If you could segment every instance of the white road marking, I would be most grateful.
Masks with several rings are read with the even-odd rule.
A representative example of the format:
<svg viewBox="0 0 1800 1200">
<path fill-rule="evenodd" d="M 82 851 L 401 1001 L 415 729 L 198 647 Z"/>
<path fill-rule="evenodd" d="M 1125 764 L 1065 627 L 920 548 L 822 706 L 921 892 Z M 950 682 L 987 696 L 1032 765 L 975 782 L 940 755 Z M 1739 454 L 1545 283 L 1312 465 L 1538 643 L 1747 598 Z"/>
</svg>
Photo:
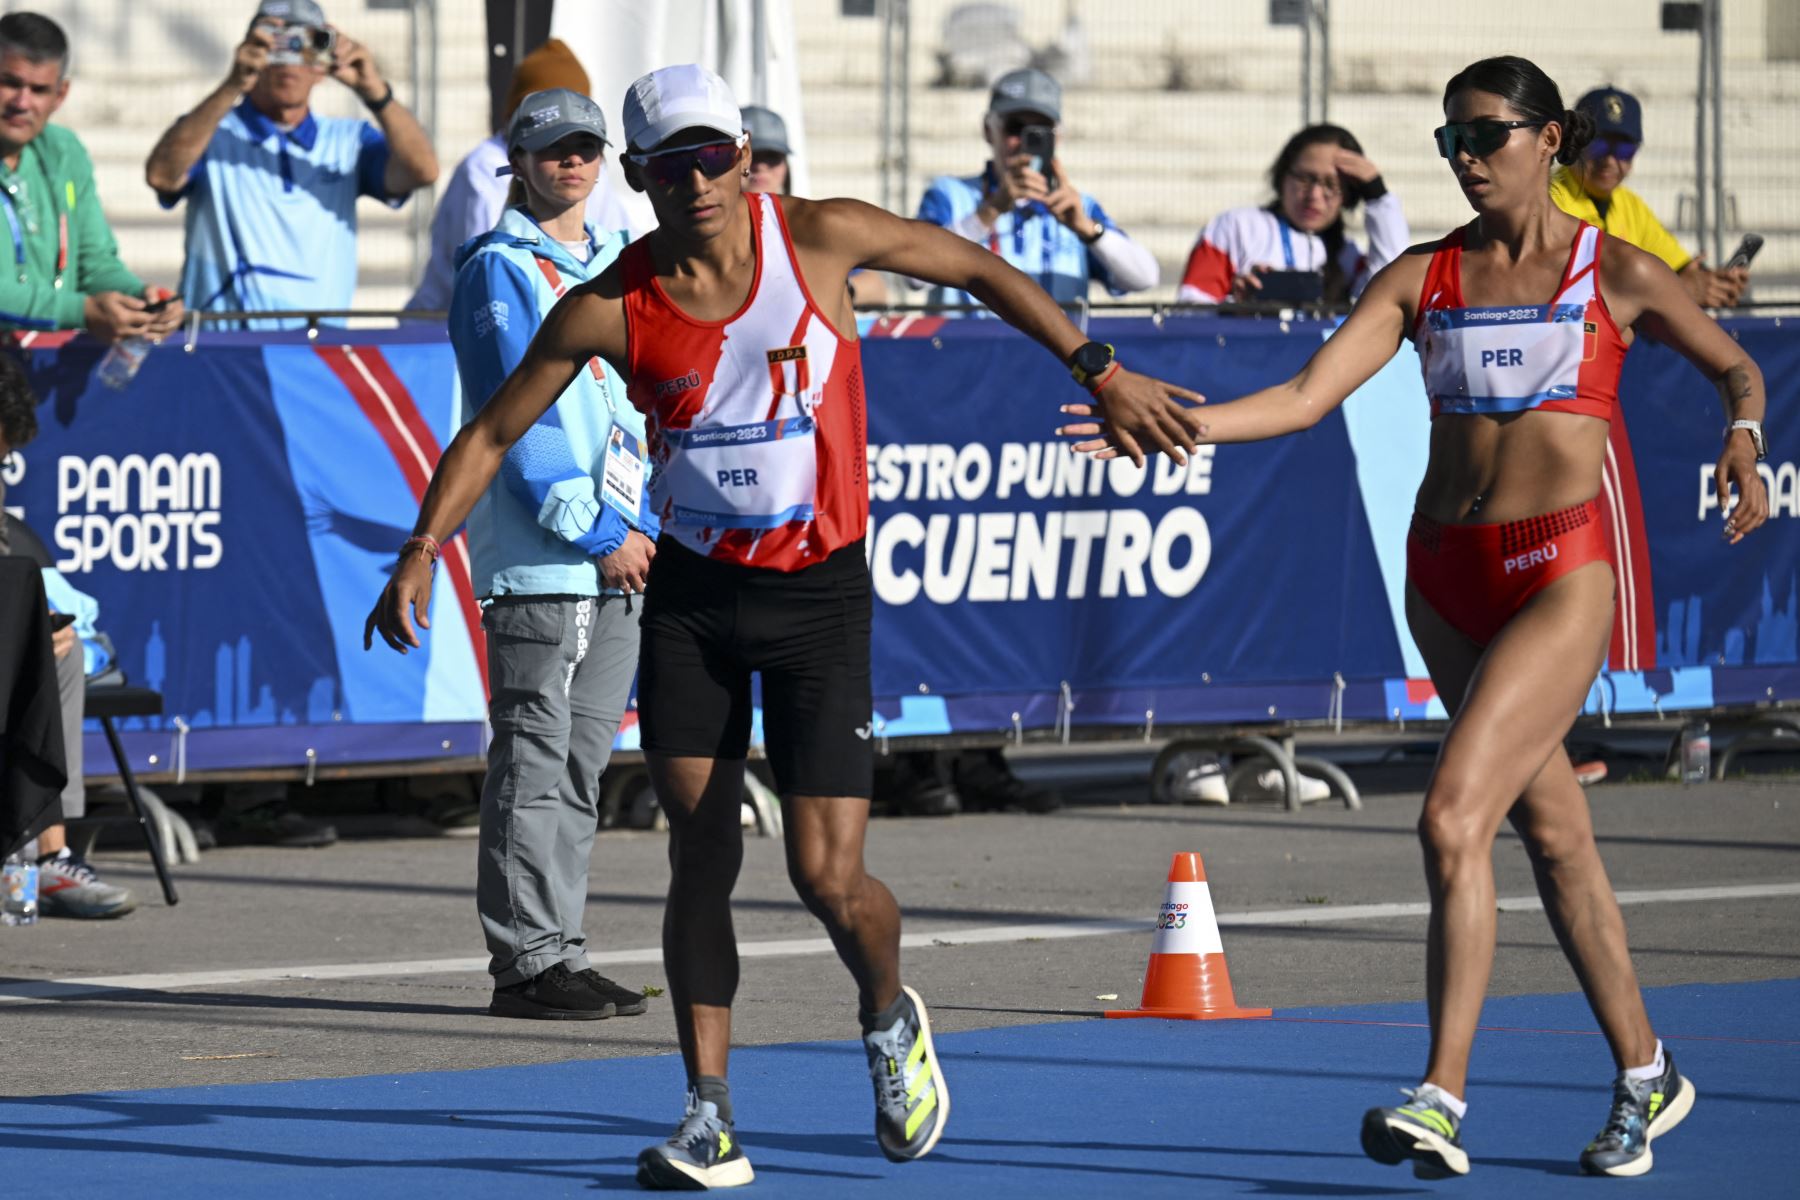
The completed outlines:
<svg viewBox="0 0 1800 1200">
<path fill-rule="evenodd" d="M 121 992 L 147 992 L 263 983 L 398 976 L 411 977 L 485 972 L 488 961 L 484 956 L 402 961 L 348 963 L 58 979 L 0 981 L 0 1003 L 69 999 Z M 914 932 L 903 935 L 902 946 L 907 949 L 1065 939 L 1124 933 L 1151 933 L 1151 920 L 1145 918 L 1054 921 Z M 1352 905 L 1320 906 L 1217 914 L 1221 928 L 1315 924 L 1420 917 L 1430 912 L 1425 901 Z M 1709 902 L 1800 897 L 1800 883 L 1758 884 L 1622 891 L 1616 893 L 1620 905 Z M 827 937 L 743 942 L 738 946 L 741 958 L 811 956 L 834 952 Z M 595 967 L 661 964 L 659 947 L 597 953 L 589 956 Z M 1504 913 L 1542 911 L 1543 903 L 1537 896 L 1500 897 L 1497 908 Z"/>
</svg>

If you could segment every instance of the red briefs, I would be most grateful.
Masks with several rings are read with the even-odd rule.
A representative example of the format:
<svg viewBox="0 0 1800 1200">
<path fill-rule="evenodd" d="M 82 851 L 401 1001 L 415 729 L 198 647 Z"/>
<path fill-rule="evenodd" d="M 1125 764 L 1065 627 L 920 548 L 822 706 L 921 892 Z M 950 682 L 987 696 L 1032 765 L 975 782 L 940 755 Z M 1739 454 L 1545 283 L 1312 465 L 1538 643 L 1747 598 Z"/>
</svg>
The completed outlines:
<svg viewBox="0 0 1800 1200">
<path fill-rule="evenodd" d="M 1530 598 L 1553 581 L 1589 563 L 1610 560 L 1600 518 L 1599 502 L 1597 498 L 1575 507 L 1501 524 L 1445 525 L 1415 512 L 1407 542 L 1407 576 L 1422 598 L 1452 626 L 1478 644 L 1485 647 Z"/>
</svg>

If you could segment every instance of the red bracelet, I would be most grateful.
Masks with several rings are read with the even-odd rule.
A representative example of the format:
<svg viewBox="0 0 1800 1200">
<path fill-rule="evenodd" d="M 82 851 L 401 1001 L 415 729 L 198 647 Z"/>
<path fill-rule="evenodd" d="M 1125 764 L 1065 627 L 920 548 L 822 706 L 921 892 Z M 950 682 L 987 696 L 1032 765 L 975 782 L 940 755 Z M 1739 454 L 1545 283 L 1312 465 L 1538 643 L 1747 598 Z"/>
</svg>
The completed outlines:
<svg viewBox="0 0 1800 1200">
<path fill-rule="evenodd" d="M 1096 378 L 1090 380 L 1086 386 L 1091 394 L 1097 394 L 1103 387 L 1107 385 L 1121 368 L 1121 364 L 1115 360 Z"/>
<path fill-rule="evenodd" d="M 438 541 L 428 535 L 413 535 L 400 547 L 399 556 L 403 559 L 408 552 L 415 547 L 419 547 L 424 550 L 431 564 L 435 564 L 441 554 L 441 547 Z"/>
</svg>

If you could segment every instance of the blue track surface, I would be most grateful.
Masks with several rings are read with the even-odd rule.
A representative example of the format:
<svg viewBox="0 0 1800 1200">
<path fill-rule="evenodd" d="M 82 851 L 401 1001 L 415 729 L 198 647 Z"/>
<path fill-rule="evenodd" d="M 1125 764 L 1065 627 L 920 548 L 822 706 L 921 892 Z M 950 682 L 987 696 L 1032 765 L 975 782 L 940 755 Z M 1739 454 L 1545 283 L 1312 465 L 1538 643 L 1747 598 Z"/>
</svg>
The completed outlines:
<svg viewBox="0 0 1800 1200">
<path fill-rule="evenodd" d="M 748 1195 L 981 1197 L 1266 1195 L 1353 1196 L 1441 1192 L 1461 1196 L 1700 1196 L 1728 1184 L 1742 1196 L 1794 1195 L 1793 1167 L 1776 1153 L 1800 1119 L 1800 980 L 1658 989 L 1650 994 L 1651 1015 L 1700 1097 L 1685 1125 L 1658 1144 L 1654 1173 L 1634 1182 L 1582 1179 L 1574 1158 L 1605 1117 L 1612 1065 L 1578 994 L 1491 1000 L 1476 1050 L 1466 1142 L 1476 1167 L 1466 1179 L 1429 1184 L 1363 1159 L 1356 1140 L 1360 1113 L 1415 1080 L 1426 1045 L 1420 1004 L 1288 1011 L 1272 1022 L 1087 1021 L 943 1036 L 938 1045 L 955 1106 L 947 1134 L 930 1159 L 899 1168 L 880 1158 L 870 1132 L 870 1097 L 859 1048 L 846 1042 L 774 1046 L 738 1051 L 732 1067 L 740 1136 L 759 1175 Z M 635 1152 L 666 1133 L 679 1113 L 679 1063 L 663 1057 L 398 1076 L 0 1100 L 0 1174 L 86 1195 L 171 1197 L 574 1196 L 631 1189 Z"/>
</svg>

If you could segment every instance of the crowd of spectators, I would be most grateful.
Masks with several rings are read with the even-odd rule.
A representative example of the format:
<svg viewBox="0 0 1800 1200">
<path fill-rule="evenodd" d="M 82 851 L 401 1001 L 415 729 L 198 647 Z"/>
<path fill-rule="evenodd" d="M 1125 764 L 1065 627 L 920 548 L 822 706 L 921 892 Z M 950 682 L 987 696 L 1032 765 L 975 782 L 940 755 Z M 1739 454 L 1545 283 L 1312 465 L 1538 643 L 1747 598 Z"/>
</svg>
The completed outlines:
<svg viewBox="0 0 1800 1200">
<path fill-rule="evenodd" d="M 146 159 L 144 178 L 166 208 L 184 208 L 185 260 L 176 289 L 148 285 L 125 266 L 96 190 L 92 162 L 76 131 L 50 122 L 71 91 L 68 35 L 47 16 L 21 11 L 0 16 L 0 199 L 9 227 L 17 270 L 0 273 L 0 330 L 83 330 L 101 341 L 163 337 L 178 328 L 187 312 L 251 314 L 230 322 L 238 328 L 282 328 L 304 319 L 279 313 L 324 314 L 351 308 L 357 282 L 357 210 L 362 196 L 396 208 L 439 177 L 439 161 L 429 136 L 381 72 L 375 53 L 332 24 L 316 0 L 260 0 L 222 81 L 168 127 Z M 1162 282 L 1157 259 L 1117 223 L 1056 150 L 1065 125 L 1062 87 L 1044 71 L 1021 68 L 997 79 L 979 126 L 986 158 L 975 174 L 939 176 L 926 190 L 916 214 L 1002 255 L 1065 305 L 1086 301 L 1096 283 L 1112 297 L 1147 291 Z M 1204 225 L 1177 285 L 1181 302 L 1222 305 L 1288 296 L 1331 304 L 1353 300 L 1376 272 L 1404 251 L 1411 236 L 1401 203 L 1349 129 L 1321 123 L 1299 130 L 1280 148 L 1269 171 L 1270 200 L 1219 214 Z M 554 92 L 586 101 L 589 78 L 568 46 L 553 38 L 520 60 L 489 137 L 468 152 L 452 172 L 434 213 L 428 262 L 406 309 L 431 314 L 451 309 L 457 270 L 476 239 L 505 228 L 510 208 L 525 208 L 513 235 L 535 224 L 510 138 L 525 100 Z M 1639 100 L 1608 84 L 1578 101 L 1600 131 L 1581 159 L 1555 173 L 1552 194 L 1561 208 L 1663 258 L 1704 305 L 1736 305 L 1749 277 L 1744 267 L 1714 268 L 1688 252 L 1626 183 L 1644 141 Z M 983 807 L 1053 809 L 1056 794 L 1019 783 L 998 752 L 900 756 L 896 788 L 899 806 L 920 813 Z M 599 155 L 595 180 L 579 207 L 581 237 L 561 240 L 584 276 L 596 269 L 595 249 L 639 234 Z M 782 115 L 748 106 L 741 111 L 753 151 L 748 189 L 791 194 L 791 146 Z M 329 78 L 354 92 L 367 114 L 350 120 L 315 113 L 312 93 Z M 267 839 L 294 845 L 322 845 L 336 834 L 285 815 L 266 828 Z M 860 309 L 889 303 L 888 280 L 860 271 L 849 282 Z M 974 317 L 986 313 L 970 296 L 936 287 L 927 299 Z M 89 871 L 81 880 L 96 907 L 126 912 L 130 895 L 110 896 Z M 1361 207 L 1367 246 L 1346 232 L 1346 217 Z M 69 852 L 54 828 L 41 844 L 57 862 Z M 58 654 L 70 660 L 76 633 L 58 633 Z M 81 811 L 78 768 L 65 810 Z"/>
<path fill-rule="evenodd" d="M 146 159 L 144 178 L 166 208 L 184 208 L 185 260 L 176 290 L 148 286 L 124 266 L 95 189 L 92 164 L 76 132 L 49 122 L 71 90 L 67 35 L 53 20 L 26 11 L 0 17 L 0 196 L 11 228 L 17 271 L 0 275 L 0 329 L 84 329 L 99 338 L 162 337 L 178 326 L 186 308 L 209 313 L 326 313 L 350 309 L 357 284 L 357 208 L 362 196 L 396 208 L 439 177 L 439 160 L 427 134 L 382 74 L 374 52 L 331 24 L 317 0 L 260 0 L 221 83 L 168 127 Z M 1085 301 L 1095 283 L 1113 297 L 1146 291 L 1162 283 L 1157 259 L 1082 188 L 1056 148 L 1064 129 L 1062 87 L 1049 73 L 1026 67 L 998 78 L 979 126 L 987 157 L 978 173 L 933 179 L 916 215 L 991 248 L 1067 305 Z M 1220 213 L 1205 224 L 1177 284 L 1177 300 L 1208 305 L 1277 298 L 1262 291 L 1268 273 L 1317 277 L 1300 298 L 1342 304 L 1405 248 L 1410 235 L 1401 203 L 1349 129 L 1323 124 L 1300 129 L 1279 151 L 1269 173 L 1270 201 Z M 1737 304 L 1749 277 L 1745 267 L 1712 267 L 1684 248 L 1626 183 L 1644 140 L 1637 98 L 1608 84 L 1580 99 L 1601 132 L 1580 161 L 1557 171 L 1552 194 L 1564 209 L 1658 255 L 1709 306 Z M 406 310 L 439 314 L 449 307 L 456 252 L 465 242 L 496 227 L 506 201 L 504 134 L 496 131 L 458 161 L 434 210 L 428 259 Z M 587 95 L 589 78 L 567 45 L 552 38 L 521 59 L 493 126 L 502 131 L 524 96 L 558 87 Z M 747 106 L 742 115 L 754 149 L 751 188 L 791 193 L 788 128 L 780 113 Z M 596 229 L 640 235 L 608 172 L 603 171 L 585 210 Z M 329 77 L 353 91 L 368 112 L 358 120 L 320 115 L 312 109 L 312 92 Z M 887 304 L 889 281 L 864 272 L 851 285 L 860 308 Z M 933 288 L 926 301 L 982 316 L 971 297 Z M 1361 207 L 1367 246 L 1346 233 L 1345 219 Z M 234 322 L 239 327 L 276 328 L 294 321 L 268 316 Z"/>
</svg>

